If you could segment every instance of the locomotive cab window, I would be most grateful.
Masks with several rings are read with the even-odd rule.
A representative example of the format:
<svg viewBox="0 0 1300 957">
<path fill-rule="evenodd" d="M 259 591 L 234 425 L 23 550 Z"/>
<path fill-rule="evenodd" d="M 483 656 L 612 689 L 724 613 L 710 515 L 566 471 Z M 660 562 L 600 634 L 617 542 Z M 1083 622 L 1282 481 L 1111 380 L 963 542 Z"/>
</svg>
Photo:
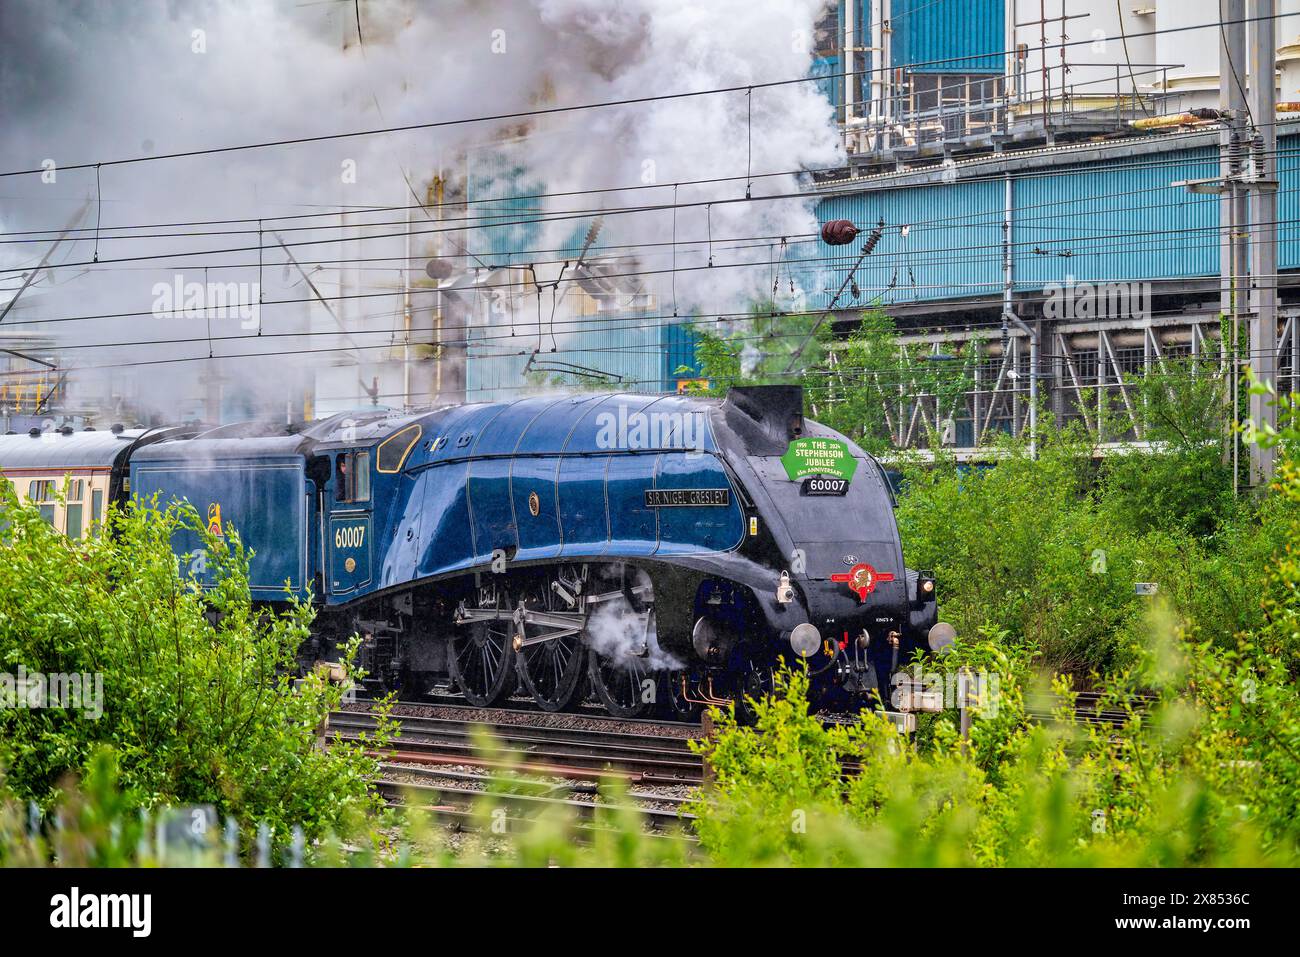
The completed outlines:
<svg viewBox="0 0 1300 957">
<path fill-rule="evenodd" d="M 339 503 L 368 502 L 370 498 L 370 451 L 342 452 L 336 457 L 334 487 L 335 501 Z"/>
<path fill-rule="evenodd" d="M 377 469 L 380 473 L 391 474 L 399 471 L 411 450 L 419 439 L 422 431 L 420 425 L 410 425 L 396 432 L 379 445 L 377 452 Z"/>
</svg>

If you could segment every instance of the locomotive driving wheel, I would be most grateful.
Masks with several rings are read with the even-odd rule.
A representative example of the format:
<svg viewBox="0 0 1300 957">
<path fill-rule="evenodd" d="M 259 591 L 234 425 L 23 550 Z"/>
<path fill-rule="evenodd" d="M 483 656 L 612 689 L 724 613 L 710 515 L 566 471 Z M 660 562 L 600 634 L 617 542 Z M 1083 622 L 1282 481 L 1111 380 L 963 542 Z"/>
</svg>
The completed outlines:
<svg viewBox="0 0 1300 957">
<path fill-rule="evenodd" d="M 757 721 L 758 716 L 754 708 L 754 702 L 772 695 L 775 688 L 775 670 L 769 665 L 750 662 L 741 676 L 734 698 L 736 715 L 741 724 L 752 725 Z"/>
<path fill-rule="evenodd" d="M 475 707 L 490 707 L 499 704 L 516 690 L 515 653 L 513 643 L 510 597 L 494 587 L 479 589 L 478 606 L 472 609 L 461 608 L 460 615 L 468 619 L 457 623 L 451 640 L 450 671 L 453 680 L 467 701 Z"/>
<path fill-rule="evenodd" d="M 661 709 L 662 716 L 670 720 L 689 722 L 698 722 L 704 706 L 699 699 L 691 694 L 691 677 L 686 671 L 669 671 L 661 673 L 661 690 L 663 705 Z"/>
<path fill-rule="evenodd" d="M 659 689 L 657 677 L 652 670 L 652 662 L 658 651 L 653 606 L 640 615 L 620 601 L 619 606 L 609 611 L 610 620 L 606 621 L 602 615 L 600 630 L 588 629 L 588 636 L 593 645 L 590 653 L 589 676 L 593 691 L 608 713 L 618 717 L 629 718 L 641 716 L 654 707 Z M 602 642 L 600 632 L 612 631 L 616 640 L 607 644 Z"/>
<path fill-rule="evenodd" d="M 540 579 L 524 590 L 516 616 L 517 649 L 515 660 L 520 683 L 543 711 L 560 711 L 580 702 L 583 696 L 582 678 L 587 668 L 587 650 L 582 640 L 581 627 L 536 620 L 532 616 L 576 616 L 576 612 L 556 594 L 549 579 Z"/>
</svg>

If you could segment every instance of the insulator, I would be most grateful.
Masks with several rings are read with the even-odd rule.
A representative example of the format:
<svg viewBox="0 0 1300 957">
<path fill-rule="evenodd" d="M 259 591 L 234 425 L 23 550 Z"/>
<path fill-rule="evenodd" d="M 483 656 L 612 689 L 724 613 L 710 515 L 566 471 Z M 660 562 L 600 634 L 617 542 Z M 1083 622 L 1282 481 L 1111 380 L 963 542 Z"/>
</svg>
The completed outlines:
<svg viewBox="0 0 1300 957">
<path fill-rule="evenodd" d="M 438 280 L 443 280 L 448 278 L 454 273 L 454 266 L 451 262 L 441 259 L 432 259 L 427 262 L 425 269 L 426 273 L 431 279 Z"/>
<path fill-rule="evenodd" d="M 821 232 L 821 237 L 826 244 L 834 246 L 849 244 L 856 238 L 860 231 L 849 219 L 827 221 L 823 226 Z"/>
<path fill-rule="evenodd" d="M 1263 136 L 1257 133 L 1251 140 L 1251 151 L 1255 177 L 1261 180 L 1265 177 L 1265 146 Z"/>
<path fill-rule="evenodd" d="M 872 230 L 864 245 L 863 251 L 863 255 L 870 255 L 883 236 L 883 229 L 880 225 Z"/>
</svg>

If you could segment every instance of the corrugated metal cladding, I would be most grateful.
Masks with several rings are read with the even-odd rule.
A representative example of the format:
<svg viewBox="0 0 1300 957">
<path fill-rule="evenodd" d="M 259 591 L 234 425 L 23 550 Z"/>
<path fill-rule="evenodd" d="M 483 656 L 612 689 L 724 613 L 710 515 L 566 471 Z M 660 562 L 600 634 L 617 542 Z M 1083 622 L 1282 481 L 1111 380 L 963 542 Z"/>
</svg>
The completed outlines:
<svg viewBox="0 0 1300 957">
<path fill-rule="evenodd" d="M 924 73 L 1002 73 L 1004 69 L 1004 45 L 1005 3 L 1001 0 L 892 0 L 890 25 L 892 29 L 892 65 Z"/>
<path fill-rule="evenodd" d="M 668 388 L 674 388 L 677 380 L 698 377 L 700 371 L 697 353 L 697 347 L 700 337 L 693 327 L 683 324 L 674 324 L 664 327 L 663 342 L 665 350 L 665 362 L 662 375 Z"/>
<path fill-rule="evenodd" d="M 1194 194 L 1173 182 L 1217 175 L 1217 149 L 1201 148 L 1110 161 L 1069 171 L 1054 170 L 1049 174 L 1015 179 L 1013 189 L 1016 287 L 1034 288 L 1072 276 L 1077 280 L 1139 280 L 1192 277 L 1218 272 L 1218 197 Z"/>
<path fill-rule="evenodd" d="M 842 101 L 842 80 L 840 66 L 840 58 L 836 56 L 828 56 L 814 59 L 809 75 L 816 78 L 815 85 L 820 93 L 833 105 L 839 105 Z"/>
<path fill-rule="evenodd" d="M 1279 136 L 1278 168 L 1280 185 L 1278 199 L 1279 240 L 1278 261 L 1280 269 L 1300 267 L 1300 135 Z"/>
<path fill-rule="evenodd" d="M 1125 157 L 1070 167 L 1055 167 L 1013 176 L 1013 228 L 1015 289 L 1026 292 L 1069 281 L 1137 281 L 1217 275 L 1219 270 L 1217 197 L 1192 193 L 1171 183 L 1218 175 L 1217 148 L 1209 147 Z M 818 274 L 809 266 L 801 277 L 813 308 L 825 308 L 859 253 L 873 223 L 885 219 L 885 236 L 855 274 L 860 296 L 847 289 L 837 308 L 933 300 L 999 296 L 1002 289 L 1002 225 L 1005 202 L 1004 182 L 990 181 L 892 189 L 884 188 L 824 200 L 818 206 L 818 220 L 850 219 L 864 231 L 852 245 L 832 248 L 818 240 L 792 249 L 789 260 L 815 258 L 823 267 Z M 1279 267 L 1300 268 L 1300 134 L 1279 138 Z"/>
<path fill-rule="evenodd" d="M 539 258 L 558 259 L 577 255 L 589 221 L 576 221 L 565 248 L 543 255 L 527 252 L 538 248 L 543 234 L 537 220 L 542 214 L 541 199 L 529 198 L 546 192 L 543 183 L 528 175 L 526 144 L 507 142 L 475 148 L 467 151 L 466 172 L 467 215 L 473 228 L 466 230 L 466 249 L 494 265 L 522 265 Z"/>
<path fill-rule="evenodd" d="M 588 317 L 588 328 L 580 333 L 558 336 L 556 353 L 548 351 L 552 346 L 549 336 L 543 338 L 542 349 L 532 363 L 542 380 L 540 384 L 532 374 L 525 379 L 523 371 L 538 339 L 522 336 L 518 350 L 512 350 L 496 338 L 490 345 L 470 343 L 467 365 L 467 397 L 470 402 L 517 398 L 531 389 L 553 385 L 567 387 L 600 384 L 602 378 L 578 376 L 564 365 L 581 367 L 592 373 L 604 373 L 609 387 L 629 391 L 675 391 L 678 379 L 696 377 L 695 331 L 680 323 L 663 322 L 641 312 Z M 691 371 L 677 373 L 685 365 Z"/>
<path fill-rule="evenodd" d="M 819 220 L 850 219 L 863 231 L 851 245 L 832 247 L 820 241 L 798 245 L 788 257 L 792 260 L 815 259 L 824 266 L 818 275 L 803 275 L 801 283 L 815 309 L 827 307 L 870 236 L 871 227 L 883 219 L 885 226 L 881 240 L 855 273 L 858 295 L 846 288 L 836 308 L 998 294 L 1003 285 L 1001 259 L 1003 188 L 999 182 L 971 183 L 897 189 L 882 189 L 824 200 L 818 207 Z"/>
</svg>

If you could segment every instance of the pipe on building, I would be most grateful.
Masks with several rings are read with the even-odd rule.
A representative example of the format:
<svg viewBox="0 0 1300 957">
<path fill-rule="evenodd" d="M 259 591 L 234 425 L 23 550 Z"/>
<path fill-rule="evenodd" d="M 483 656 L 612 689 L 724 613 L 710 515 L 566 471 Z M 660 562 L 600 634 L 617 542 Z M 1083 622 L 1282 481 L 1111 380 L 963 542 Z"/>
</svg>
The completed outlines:
<svg viewBox="0 0 1300 957">
<path fill-rule="evenodd" d="M 870 21 L 872 58 L 870 119 L 874 122 L 888 116 L 886 90 L 889 75 L 887 67 L 888 61 L 884 54 L 884 35 L 883 26 L 888 0 L 870 0 Z"/>
<path fill-rule="evenodd" d="M 1132 128 L 1141 130 L 1152 129 L 1161 129 L 1184 126 L 1199 125 L 1220 121 L 1220 113 L 1217 109 L 1202 108 L 1175 114 L 1140 118 L 1129 122 Z"/>
<path fill-rule="evenodd" d="M 844 121 L 846 125 L 854 119 L 854 105 L 858 95 L 856 69 L 856 56 L 854 51 L 856 43 L 858 0 L 842 0 L 843 20 L 843 52 L 842 63 L 844 75 Z"/>
<path fill-rule="evenodd" d="M 1192 343 L 1193 331 L 1190 325 L 1182 328 L 1152 330 L 1159 345 L 1177 346 Z M 1107 332 L 1107 337 L 1113 346 L 1119 348 L 1131 348 L 1144 346 L 1146 331 L 1135 331 Z M 1071 350 L 1090 351 L 1097 349 L 1100 343 L 1100 336 L 1096 333 L 1076 333 L 1065 337 Z M 1218 338 L 1220 331 L 1217 325 L 1207 323 L 1202 326 L 1202 336 L 1206 339 Z"/>
</svg>

